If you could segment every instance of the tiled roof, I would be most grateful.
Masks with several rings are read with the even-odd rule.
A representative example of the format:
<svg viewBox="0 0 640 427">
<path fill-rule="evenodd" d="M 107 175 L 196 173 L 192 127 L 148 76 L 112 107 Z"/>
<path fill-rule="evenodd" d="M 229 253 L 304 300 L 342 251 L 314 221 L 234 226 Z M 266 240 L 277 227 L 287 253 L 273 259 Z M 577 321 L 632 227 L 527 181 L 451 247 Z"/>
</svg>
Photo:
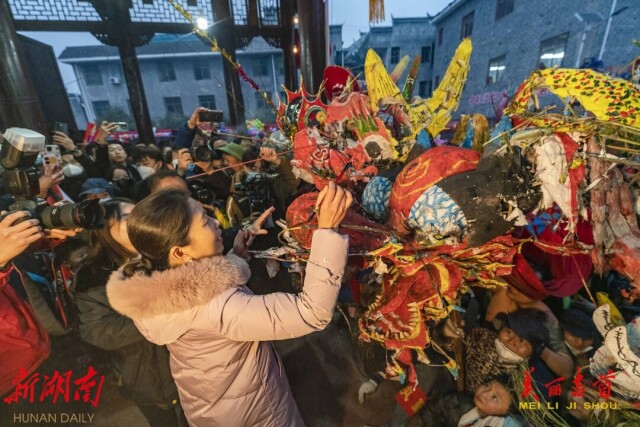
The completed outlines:
<svg viewBox="0 0 640 427">
<path fill-rule="evenodd" d="M 206 44 L 195 37 L 190 35 L 188 36 L 178 36 L 171 40 L 167 40 L 167 37 L 163 37 L 158 41 L 152 41 L 151 43 L 136 48 L 137 55 L 163 55 L 170 56 L 176 54 L 211 52 L 211 49 Z M 80 46 L 68 47 L 60 54 L 59 59 L 63 62 L 74 62 L 73 59 L 82 59 L 96 57 L 111 57 L 118 58 L 118 51 L 116 47 L 104 45 L 96 45 L 94 46 Z M 237 49 L 236 54 L 251 53 L 263 53 L 280 52 L 281 50 L 271 46 L 261 37 L 254 37 L 245 49 Z"/>
</svg>

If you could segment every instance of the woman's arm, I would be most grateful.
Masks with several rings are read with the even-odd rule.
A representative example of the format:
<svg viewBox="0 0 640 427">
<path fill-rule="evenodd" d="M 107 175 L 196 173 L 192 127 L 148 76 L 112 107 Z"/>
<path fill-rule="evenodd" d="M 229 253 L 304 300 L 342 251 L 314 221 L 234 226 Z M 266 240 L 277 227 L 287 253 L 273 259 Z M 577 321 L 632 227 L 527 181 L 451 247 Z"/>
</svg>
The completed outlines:
<svg viewBox="0 0 640 427">
<path fill-rule="evenodd" d="M 329 323 L 332 317 L 347 260 L 348 237 L 327 229 L 315 231 L 313 238 L 310 257 L 305 272 L 304 290 L 299 294 L 277 293 L 259 296 L 253 295 L 247 288 L 240 288 L 230 296 L 223 306 L 221 317 L 222 333 L 228 338 L 239 341 L 250 341 L 287 339 L 301 336 L 324 329 Z M 212 316 L 216 316 L 219 307 L 212 307 Z"/>
</svg>

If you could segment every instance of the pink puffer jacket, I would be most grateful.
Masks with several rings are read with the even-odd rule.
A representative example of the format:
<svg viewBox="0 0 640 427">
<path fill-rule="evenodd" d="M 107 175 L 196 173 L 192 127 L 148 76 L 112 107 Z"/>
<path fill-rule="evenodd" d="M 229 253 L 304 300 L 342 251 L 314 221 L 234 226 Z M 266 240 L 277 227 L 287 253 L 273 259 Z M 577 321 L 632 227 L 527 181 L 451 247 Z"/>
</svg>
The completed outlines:
<svg viewBox="0 0 640 427">
<path fill-rule="evenodd" d="M 288 427 L 304 425 L 292 396 L 283 366 L 270 341 L 297 337 L 324 329 L 331 320 L 347 259 L 348 238 L 329 230 L 318 230 L 314 234 L 310 258 L 307 264 L 303 291 L 299 295 L 280 293 L 257 296 L 244 286 L 250 275 L 247 263 L 239 257 L 232 255 L 203 259 L 147 276 L 139 275 L 126 279 L 121 272 L 114 273 L 107 286 L 107 295 L 113 308 L 132 319 L 145 337 L 158 345 L 167 345 L 171 355 L 171 370 L 179 390 L 181 403 L 191 426 L 259 426 Z"/>
</svg>

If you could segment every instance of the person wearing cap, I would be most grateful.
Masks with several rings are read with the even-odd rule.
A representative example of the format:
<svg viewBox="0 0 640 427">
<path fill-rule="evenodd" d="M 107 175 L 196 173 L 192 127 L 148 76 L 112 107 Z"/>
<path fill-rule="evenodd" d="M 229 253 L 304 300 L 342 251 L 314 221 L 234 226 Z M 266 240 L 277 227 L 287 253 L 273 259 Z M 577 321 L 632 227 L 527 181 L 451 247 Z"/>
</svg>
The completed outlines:
<svg viewBox="0 0 640 427">
<path fill-rule="evenodd" d="M 598 332 L 593 321 L 592 317 L 579 308 L 572 308 L 560 315 L 560 325 L 562 329 L 564 338 L 564 343 L 569 350 L 576 366 L 581 367 L 588 365 L 597 347 L 594 345 Z"/>
<path fill-rule="evenodd" d="M 509 313 L 519 309 L 534 309 L 542 312 L 546 315 L 544 323 L 550 335 L 550 342 L 541 355 L 541 359 L 546 367 L 557 376 L 568 378 L 572 375 L 574 366 L 573 361 L 565 345 L 558 320 L 551 310 L 542 300 L 549 296 L 566 296 L 563 291 L 556 289 L 549 290 L 541 278 L 541 274 L 539 270 L 533 268 L 523 255 L 517 254 L 514 258 L 514 266 L 511 275 L 504 277 L 506 286 L 493 293 L 485 317 L 486 322 L 493 322 L 499 313 Z"/>
<path fill-rule="evenodd" d="M 465 389 L 472 392 L 494 375 L 507 372 L 515 368 L 518 364 L 528 361 L 532 363 L 540 359 L 550 343 L 550 335 L 548 329 L 544 326 L 545 314 L 537 310 L 531 309 L 519 309 L 513 312 L 501 314 L 496 324 L 498 332 L 482 328 L 475 328 L 470 331 L 469 336 L 465 335 L 464 340 L 466 347 L 465 372 Z"/>
<path fill-rule="evenodd" d="M 464 347 L 463 355 L 464 365 L 464 388 L 467 393 L 476 394 L 483 385 L 495 378 L 513 371 L 522 363 L 532 363 L 539 359 L 541 353 L 549 343 L 549 334 L 543 323 L 544 313 L 530 309 L 522 309 L 500 316 L 500 327 L 498 331 L 483 327 L 473 327 L 466 333 L 460 328 L 451 327 L 451 317 L 439 325 L 439 336 L 434 335 L 433 339 L 449 354 L 453 353 L 455 339 L 463 339 Z M 416 364 L 416 371 L 419 387 L 429 400 L 438 395 L 448 392 L 453 385 L 451 376 L 445 367 L 445 363 L 437 363 L 432 365 Z M 407 425 L 411 417 L 401 405 L 397 402 L 391 417 L 385 426 L 391 427 Z M 364 393 L 373 393 L 377 386 Z M 539 382 L 534 371 L 534 379 Z"/>
<path fill-rule="evenodd" d="M 102 201 L 107 201 L 113 197 L 113 190 L 111 186 L 108 181 L 103 178 L 88 178 L 84 183 L 81 188 L 79 195 L 80 200 L 91 199 L 99 199 Z"/>
<path fill-rule="evenodd" d="M 228 167 L 232 169 L 235 173 L 242 169 L 242 158 L 244 153 L 244 149 L 241 145 L 232 142 L 225 145 L 215 149 L 223 153 L 222 158 L 224 167 Z"/>
</svg>

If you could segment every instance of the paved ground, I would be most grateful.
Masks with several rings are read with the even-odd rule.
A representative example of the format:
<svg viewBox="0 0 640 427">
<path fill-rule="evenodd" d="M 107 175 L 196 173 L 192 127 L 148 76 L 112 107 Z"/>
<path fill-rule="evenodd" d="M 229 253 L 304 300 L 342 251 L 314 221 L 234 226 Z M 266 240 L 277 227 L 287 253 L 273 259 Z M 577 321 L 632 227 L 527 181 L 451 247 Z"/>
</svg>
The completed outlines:
<svg viewBox="0 0 640 427">
<path fill-rule="evenodd" d="M 337 320 L 324 331 L 298 339 L 277 342 L 276 347 L 283 360 L 292 389 L 302 415 L 308 427 L 350 426 L 382 426 L 393 408 L 393 397 L 399 386 L 394 382 L 385 383 L 360 406 L 357 397 L 358 388 L 365 377 L 355 361 L 353 347 L 345 321 Z M 94 408 L 87 404 L 26 402 L 10 405 L 0 402 L 0 427 L 19 425 L 26 426 L 63 425 L 60 421 L 61 414 L 95 413 L 92 424 L 70 424 L 73 425 L 91 425 L 99 427 L 147 427 L 147 423 L 135 405 L 119 396 L 116 385 L 105 382 L 98 407 Z M 62 372 L 73 368 L 74 378 L 82 371 L 86 372 L 86 364 L 91 363 L 98 369 L 102 369 L 98 361 L 90 361 L 87 357 L 77 356 L 84 352 L 68 339 L 58 340 L 54 344 L 53 355 L 37 371 L 44 374 L 51 373 L 56 369 Z M 33 423 L 20 421 L 21 414 L 41 414 L 58 414 L 58 423 Z"/>
</svg>

